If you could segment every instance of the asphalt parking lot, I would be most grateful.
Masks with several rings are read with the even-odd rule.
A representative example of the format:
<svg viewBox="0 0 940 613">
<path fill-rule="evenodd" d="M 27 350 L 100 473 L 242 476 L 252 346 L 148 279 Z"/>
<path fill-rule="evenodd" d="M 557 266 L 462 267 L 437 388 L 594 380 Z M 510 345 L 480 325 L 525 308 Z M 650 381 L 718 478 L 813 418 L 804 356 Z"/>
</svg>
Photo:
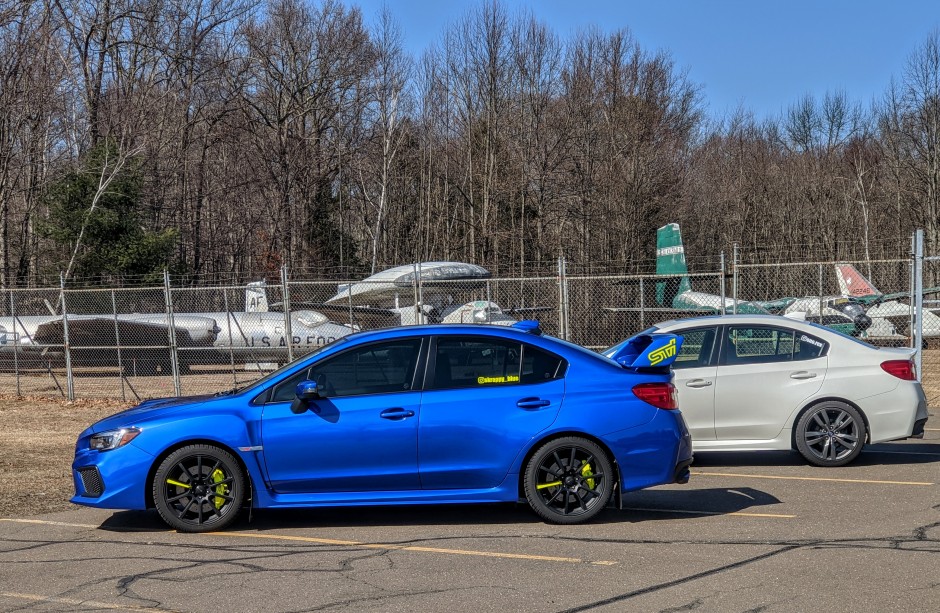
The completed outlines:
<svg viewBox="0 0 940 613">
<path fill-rule="evenodd" d="M 824 609 L 866 611 L 940 611 L 940 429 L 933 428 L 924 439 L 868 447 L 855 464 L 834 470 L 805 466 L 795 453 L 698 454 L 690 484 L 655 488 L 626 496 L 624 510 L 607 510 L 593 523 L 569 528 L 543 524 L 523 505 L 390 507 L 256 513 L 222 534 L 190 535 L 168 531 L 154 513 L 77 509 L 43 516 L 0 518 L 0 610 L 266 611 L 795 611 Z"/>
</svg>

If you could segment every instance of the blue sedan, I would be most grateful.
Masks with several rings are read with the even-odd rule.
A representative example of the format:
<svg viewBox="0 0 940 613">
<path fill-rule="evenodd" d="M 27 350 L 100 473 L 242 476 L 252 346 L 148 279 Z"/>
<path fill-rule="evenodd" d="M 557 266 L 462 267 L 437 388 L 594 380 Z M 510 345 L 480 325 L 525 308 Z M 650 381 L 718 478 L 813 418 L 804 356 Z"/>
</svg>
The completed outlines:
<svg viewBox="0 0 940 613">
<path fill-rule="evenodd" d="M 354 334 L 338 340 L 241 389 L 212 396 L 153 400 L 95 423 L 78 437 L 73 468 L 77 504 L 106 509 L 156 509 L 170 527 L 189 532 L 220 530 L 233 522 L 243 508 L 286 508 L 330 506 L 505 502 L 525 499 L 537 514 L 549 522 L 568 524 L 589 520 L 623 492 L 688 480 L 692 456 L 689 432 L 677 407 L 669 368 L 682 338 L 667 333 L 636 337 L 610 359 L 568 342 L 542 335 L 535 322 L 522 322 L 513 327 L 470 325 L 414 326 Z"/>
</svg>

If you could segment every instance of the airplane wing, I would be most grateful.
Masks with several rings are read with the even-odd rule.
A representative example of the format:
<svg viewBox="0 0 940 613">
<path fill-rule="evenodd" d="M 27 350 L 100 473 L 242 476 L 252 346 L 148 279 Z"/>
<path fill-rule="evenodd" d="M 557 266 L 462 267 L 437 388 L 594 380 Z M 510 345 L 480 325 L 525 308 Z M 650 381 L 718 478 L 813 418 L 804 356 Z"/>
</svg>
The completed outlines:
<svg viewBox="0 0 940 613">
<path fill-rule="evenodd" d="M 339 304 L 296 302 L 291 301 L 291 308 L 306 308 L 328 314 L 334 315 L 333 320 L 347 320 L 351 312 L 355 324 L 364 329 L 381 328 L 399 325 L 400 321 L 400 314 L 390 309 L 376 307 L 358 306 L 354 305 L 350 308 L 349 304 Z M 276 303 L 271 305 L 282 307 L 284 303 Z"/>
<path fill-rule="evenodd" d="M 648 321 L 655 323 L 708 315 L 719 315 L 720 311 L 716 308 L 707 307 L 683 309 L 657 307 L 655 308 L 646 308 L 642 309 L 633 307 L 604 307 L 603 310 L 608 313 L 615 314 L 621 314 L 632 313 L 637 318 L 641 312 Z"/>
<path fill-rule="evenodd" d="M 786 297 L 773 300 L 765 301 L 748 301 L 748 302 L 759 305 L 761 307 L 774 314 L 779 314 L 796 301 L 798 299 L 794 297 Z"/>
<path fill-rule="evenodd" d="M 864 304 L 879 304 L 885 302 L 897 300 L 907 300 L 911 298 L 911 292 L 907 291 L 903 292 L 897 292 L 889 294 L 885 294 L 878 296 L 872 296 L 852 297 L 857 300 L 858 300 Z M 940 287 L 931 287 L 929 288 L 925 288 L 922 293 L 924 295 L 930 295 L 940 293 Z"/>
</svg>

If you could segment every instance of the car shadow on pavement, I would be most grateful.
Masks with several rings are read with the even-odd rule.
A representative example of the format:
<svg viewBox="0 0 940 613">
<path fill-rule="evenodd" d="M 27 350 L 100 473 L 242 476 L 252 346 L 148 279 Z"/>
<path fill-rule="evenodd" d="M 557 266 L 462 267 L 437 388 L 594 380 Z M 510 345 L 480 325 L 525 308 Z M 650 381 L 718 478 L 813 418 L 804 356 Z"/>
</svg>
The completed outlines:
<svg viewBox="0 0 940 613">
<path fill-rule="evenodd" d="M 596 521 L 607 522 L 620 522 L 624 521 L 637 522 L 671 520 L 696 516 L 723 515 L 747 511 L 758 513 L 774 513 L 772 508 L 764 508 L 782 503 L 778 498 L 764 491 L 750 487 L 737 488 L 651 489 L 624 494 L 622 510 L 609 509 L 598 517 Z"/>
<path fill-rule="evenodd" d="M 425 505 L 262 510 L 243 513 L 231 529 L 264 531 L 289 529 L 335 527 L 468 526 L 488 526 L 529 524 L 546 525 L 524 504 L 502 503 L 496 504 Z M 645 490 L 624 495 L 623 510 L 608 508 L 588 523 L 637 522 L 655 520 L 674 520 L 680 517 L 703 515 L 719 515 L 780 503 L 774 496 L 753 488 L 739 488 L 681 489 Z M 120 511 L 113 514 L 100 525 L 100 529 L 119 532 L 166 532 L 168 528 L 154 511 Z"/>
</svg>

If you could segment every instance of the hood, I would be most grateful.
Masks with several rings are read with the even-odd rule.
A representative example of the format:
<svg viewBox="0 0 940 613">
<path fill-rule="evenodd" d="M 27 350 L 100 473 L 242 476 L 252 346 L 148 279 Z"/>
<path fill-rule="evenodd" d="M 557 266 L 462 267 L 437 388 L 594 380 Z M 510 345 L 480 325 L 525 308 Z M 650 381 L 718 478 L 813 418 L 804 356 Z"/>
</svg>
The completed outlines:
<svg viewBox="0 0 940 613">
<path fill-rule="evenodd" d="M 201 395 L 197 396 L 167 398 L 148 400 L 143 402 L 136 406 L 102 419 L 91 426 L 86 432 L 99 432 L 111 429 L 141 424 L 205 402 L 215 398 L 213 395 Z"/>
</svg>

